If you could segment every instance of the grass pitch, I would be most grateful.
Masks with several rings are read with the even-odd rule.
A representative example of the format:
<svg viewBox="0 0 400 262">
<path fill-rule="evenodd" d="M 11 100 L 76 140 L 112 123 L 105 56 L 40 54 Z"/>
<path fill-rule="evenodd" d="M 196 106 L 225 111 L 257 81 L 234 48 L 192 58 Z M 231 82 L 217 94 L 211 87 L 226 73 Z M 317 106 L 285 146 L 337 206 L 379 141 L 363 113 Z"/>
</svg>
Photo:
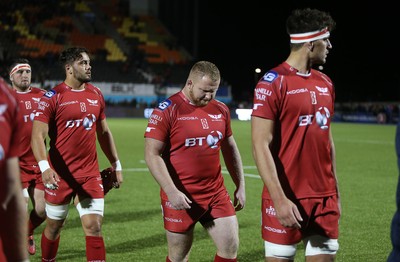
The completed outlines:
<svg viewBox="0 0 400 262">
<path fill-rule="evenodd" d="M 380 125 L 333 123 L 332 127 L 337 153 L 337 166 L 343 211 L 340 226 L 339 249 L 336 262 L 374 262 L 385 261 L 391 249 L 390 234 L 390 223 L 395 210 L 395 193 L 398 176 L 394 143 L 395 125 Z M 145 119 L 107 119 L 114 136 L 124 171 L 124 182 L 121 188 L 117 190 L 113 189 L 106 197 L 103 230 L 107 253 L 107 261 L 132 261 L 145 262 L 164 261 L 167 254 L 167 248 L 161 215 L 158 185 L 148 171 L 144 161 L 144 133 L 147 122 Z M 241 211 L 237 213 L 240 227 L 240 244 L 238 261 L 261 262 L 264 258 L 263 242 L 260 229 L 262 181 L 259 177 L 252 158 L 251 145 L 250 123 L 233 120 L 232 125 L 235 137 L 240 150 L 246 175 L 247 206 Z M 69 216 L 62 232 L 57 261 L 86 261 L 84 236 L 78 214 L 71 204 Z M 199 223 L 195 232 L 195 238 L 190 258 L 190 262 L 208 262 L 213 261 L 215 250 L 213 243 Z M 35 231 L 37 254 L 30 257 L 31 261 L 40 261 L 40 239 L 44 224 Z M 299 245 L 295 261 L 304 261 L 304 247 Z M 231 194 L 233 193 L 233 184 L 228 174 L 224 172 L 226 184 Z M 109 165 L 104 155 L 99 153 L 100 169 Z"/>
</svg>

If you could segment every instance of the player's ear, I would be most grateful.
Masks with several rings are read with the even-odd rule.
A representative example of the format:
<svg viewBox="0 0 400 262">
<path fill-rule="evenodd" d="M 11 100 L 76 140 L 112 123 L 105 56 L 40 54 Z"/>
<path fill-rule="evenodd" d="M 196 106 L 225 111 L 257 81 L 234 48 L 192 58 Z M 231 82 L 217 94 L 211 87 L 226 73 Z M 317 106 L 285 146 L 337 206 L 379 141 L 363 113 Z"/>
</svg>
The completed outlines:
<svg viewBox="0 0 400 262">
<path fill-rule="evenodd" d="M 187 86 L 191 87 L 193 84 L 192 80 L 188 79 L 186 83 Z"/>
<path fill-rule="evenodd" d="M 315 42 L 312 41 L 310 42 L 306 42 L 307 48 L 312 52 L 314 48 L 314 44 L 313 43 Z"/>
<path fill-rule="evenodd" d="M 73 67 L 69 64 L 66 64 L 65 66 L 65 70 L 70 74 L 72 74 L 72 70 L 69 70 Z"/>
</svg>

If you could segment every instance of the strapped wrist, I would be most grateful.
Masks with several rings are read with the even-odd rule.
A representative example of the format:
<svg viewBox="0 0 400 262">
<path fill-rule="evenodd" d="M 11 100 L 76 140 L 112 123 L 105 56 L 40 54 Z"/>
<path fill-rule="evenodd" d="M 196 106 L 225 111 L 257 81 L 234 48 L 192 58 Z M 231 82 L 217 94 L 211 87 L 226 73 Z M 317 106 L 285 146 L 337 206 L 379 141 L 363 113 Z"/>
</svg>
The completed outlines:
<svg viewBox="0 0 400 262">
<path fill-rule="evenodd" d="M 122 164 L 121 166 L 120 160 L 117 160 L 116 162 L 112 164 L 113 167 L 115 171 L 122 171 Z"/>
<path fill-rule="evenodd" d="M 49 162 L 46 160 L 42 160 L 38 162 L 39 167 L 41 172 L 43 173 L 45 171 L 50 168 Z"/>
</svg>

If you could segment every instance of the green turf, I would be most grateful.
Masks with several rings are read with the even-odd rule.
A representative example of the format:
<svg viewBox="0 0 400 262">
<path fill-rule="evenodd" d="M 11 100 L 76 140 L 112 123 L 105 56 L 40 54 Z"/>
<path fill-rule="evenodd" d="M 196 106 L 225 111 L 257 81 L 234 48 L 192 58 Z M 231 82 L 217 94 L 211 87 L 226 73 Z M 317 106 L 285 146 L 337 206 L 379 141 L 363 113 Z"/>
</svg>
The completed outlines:
<svg viewBox="0 0 400 262">
<path fill-rule="evenodd" d="M 398 175 L 394 145 L 395 125 L 377 125 L 334 123 L 332 129 L 335 140 L 337 155 L 337 166 L 342 203 L 342 217 L 340 223 L 340 247 L 336 261 L 351 262 L 374 262 L 385 261 L 391 249 L 390 234 L 390 224 L 395 208 L 395 193 Z M 144 132 L 147 122 L 139 119 L 109 119 L 108 121 L 114 135 L 124 170 L 124 183 L 121 189 L 111 191 L 106 197 L 103 231 L 106 245 L 108 261 L 165 261 L 167 250 L 161 215 L 159 199 L 159 187 L 147 170 L 143 160 Z M 247 207 L 238 213 L 240 228 L 240 244 L 238 261 L 263 261 L 264 250 L 260 232 L 260 200 L 262 185 L 255 168 L 251 152 L 250 122 L 242 122 L 235 120 L 231 123 L 242 157 L 246 175 Z M 60 247 L 57 257 L 58 261 L 85 261 L 85 242 L 77 212 L 71 205 L 69 217 L 61 235 Z M 206 262 L 213 261 L 215 249 L 210 239 L 199 224 L 195 233 L 195 239 L 190 258 L 191 262 Z M 40 236 L 43 225 L 34 232 L 38 250 L 37 255 L 31 256 L 31 261 L 40 261 Z M 295 261 L 304 261 L 304 247 L 300 244 Z M 105 158 L 100 152 L 99 157 L 101 168 L 109 166 Z M 232 194 L 232 183 L 229 176 L 225 175 L 226 183 Z"/>
</svg>

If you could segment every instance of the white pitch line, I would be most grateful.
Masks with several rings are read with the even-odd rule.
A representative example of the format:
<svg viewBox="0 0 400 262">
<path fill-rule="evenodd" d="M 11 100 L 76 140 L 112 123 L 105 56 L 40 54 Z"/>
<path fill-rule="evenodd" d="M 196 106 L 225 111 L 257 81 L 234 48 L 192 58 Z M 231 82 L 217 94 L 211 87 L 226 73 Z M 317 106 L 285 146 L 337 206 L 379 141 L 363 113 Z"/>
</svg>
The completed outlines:
<svg viewBox="0 0 400 262">
<path fill-rule="evenodd" d="M 147 168 L 123 168 L 123 171 L 138 172 L 142 172 L 149 171 L 149 169 Z"/>
<path fill-rule="evenodd" d="M 149 171 L 148 168 L 124 168 L 123 171 L 132 172 L 145 172 Z M 260 176 L 256 174 L 252 174 L 246 173 L 243 175 L 246 177 L 256 178 L 260 179 Z M 244 169 L 256 169 L 256 167 L 254 166 L 244 166 Z M 227 170 L 224 167 L 222 170 L 223 175 L 224 174 L 229 174 Z"/>
<path fill-rule="evenodd" d="M 260 179 L 260 176 L 255 174 L 252 174 L 244 173 L 244 176 L 247 177 L 256 178 Z M 223 170 L 222 173 L 225 174 L 230 174 L 228 172 Z"/>
<path fill-rule="evenodd" d="M 243 169 L 256 169 L 256 166 L 243 166 Z"/>
</svg>

